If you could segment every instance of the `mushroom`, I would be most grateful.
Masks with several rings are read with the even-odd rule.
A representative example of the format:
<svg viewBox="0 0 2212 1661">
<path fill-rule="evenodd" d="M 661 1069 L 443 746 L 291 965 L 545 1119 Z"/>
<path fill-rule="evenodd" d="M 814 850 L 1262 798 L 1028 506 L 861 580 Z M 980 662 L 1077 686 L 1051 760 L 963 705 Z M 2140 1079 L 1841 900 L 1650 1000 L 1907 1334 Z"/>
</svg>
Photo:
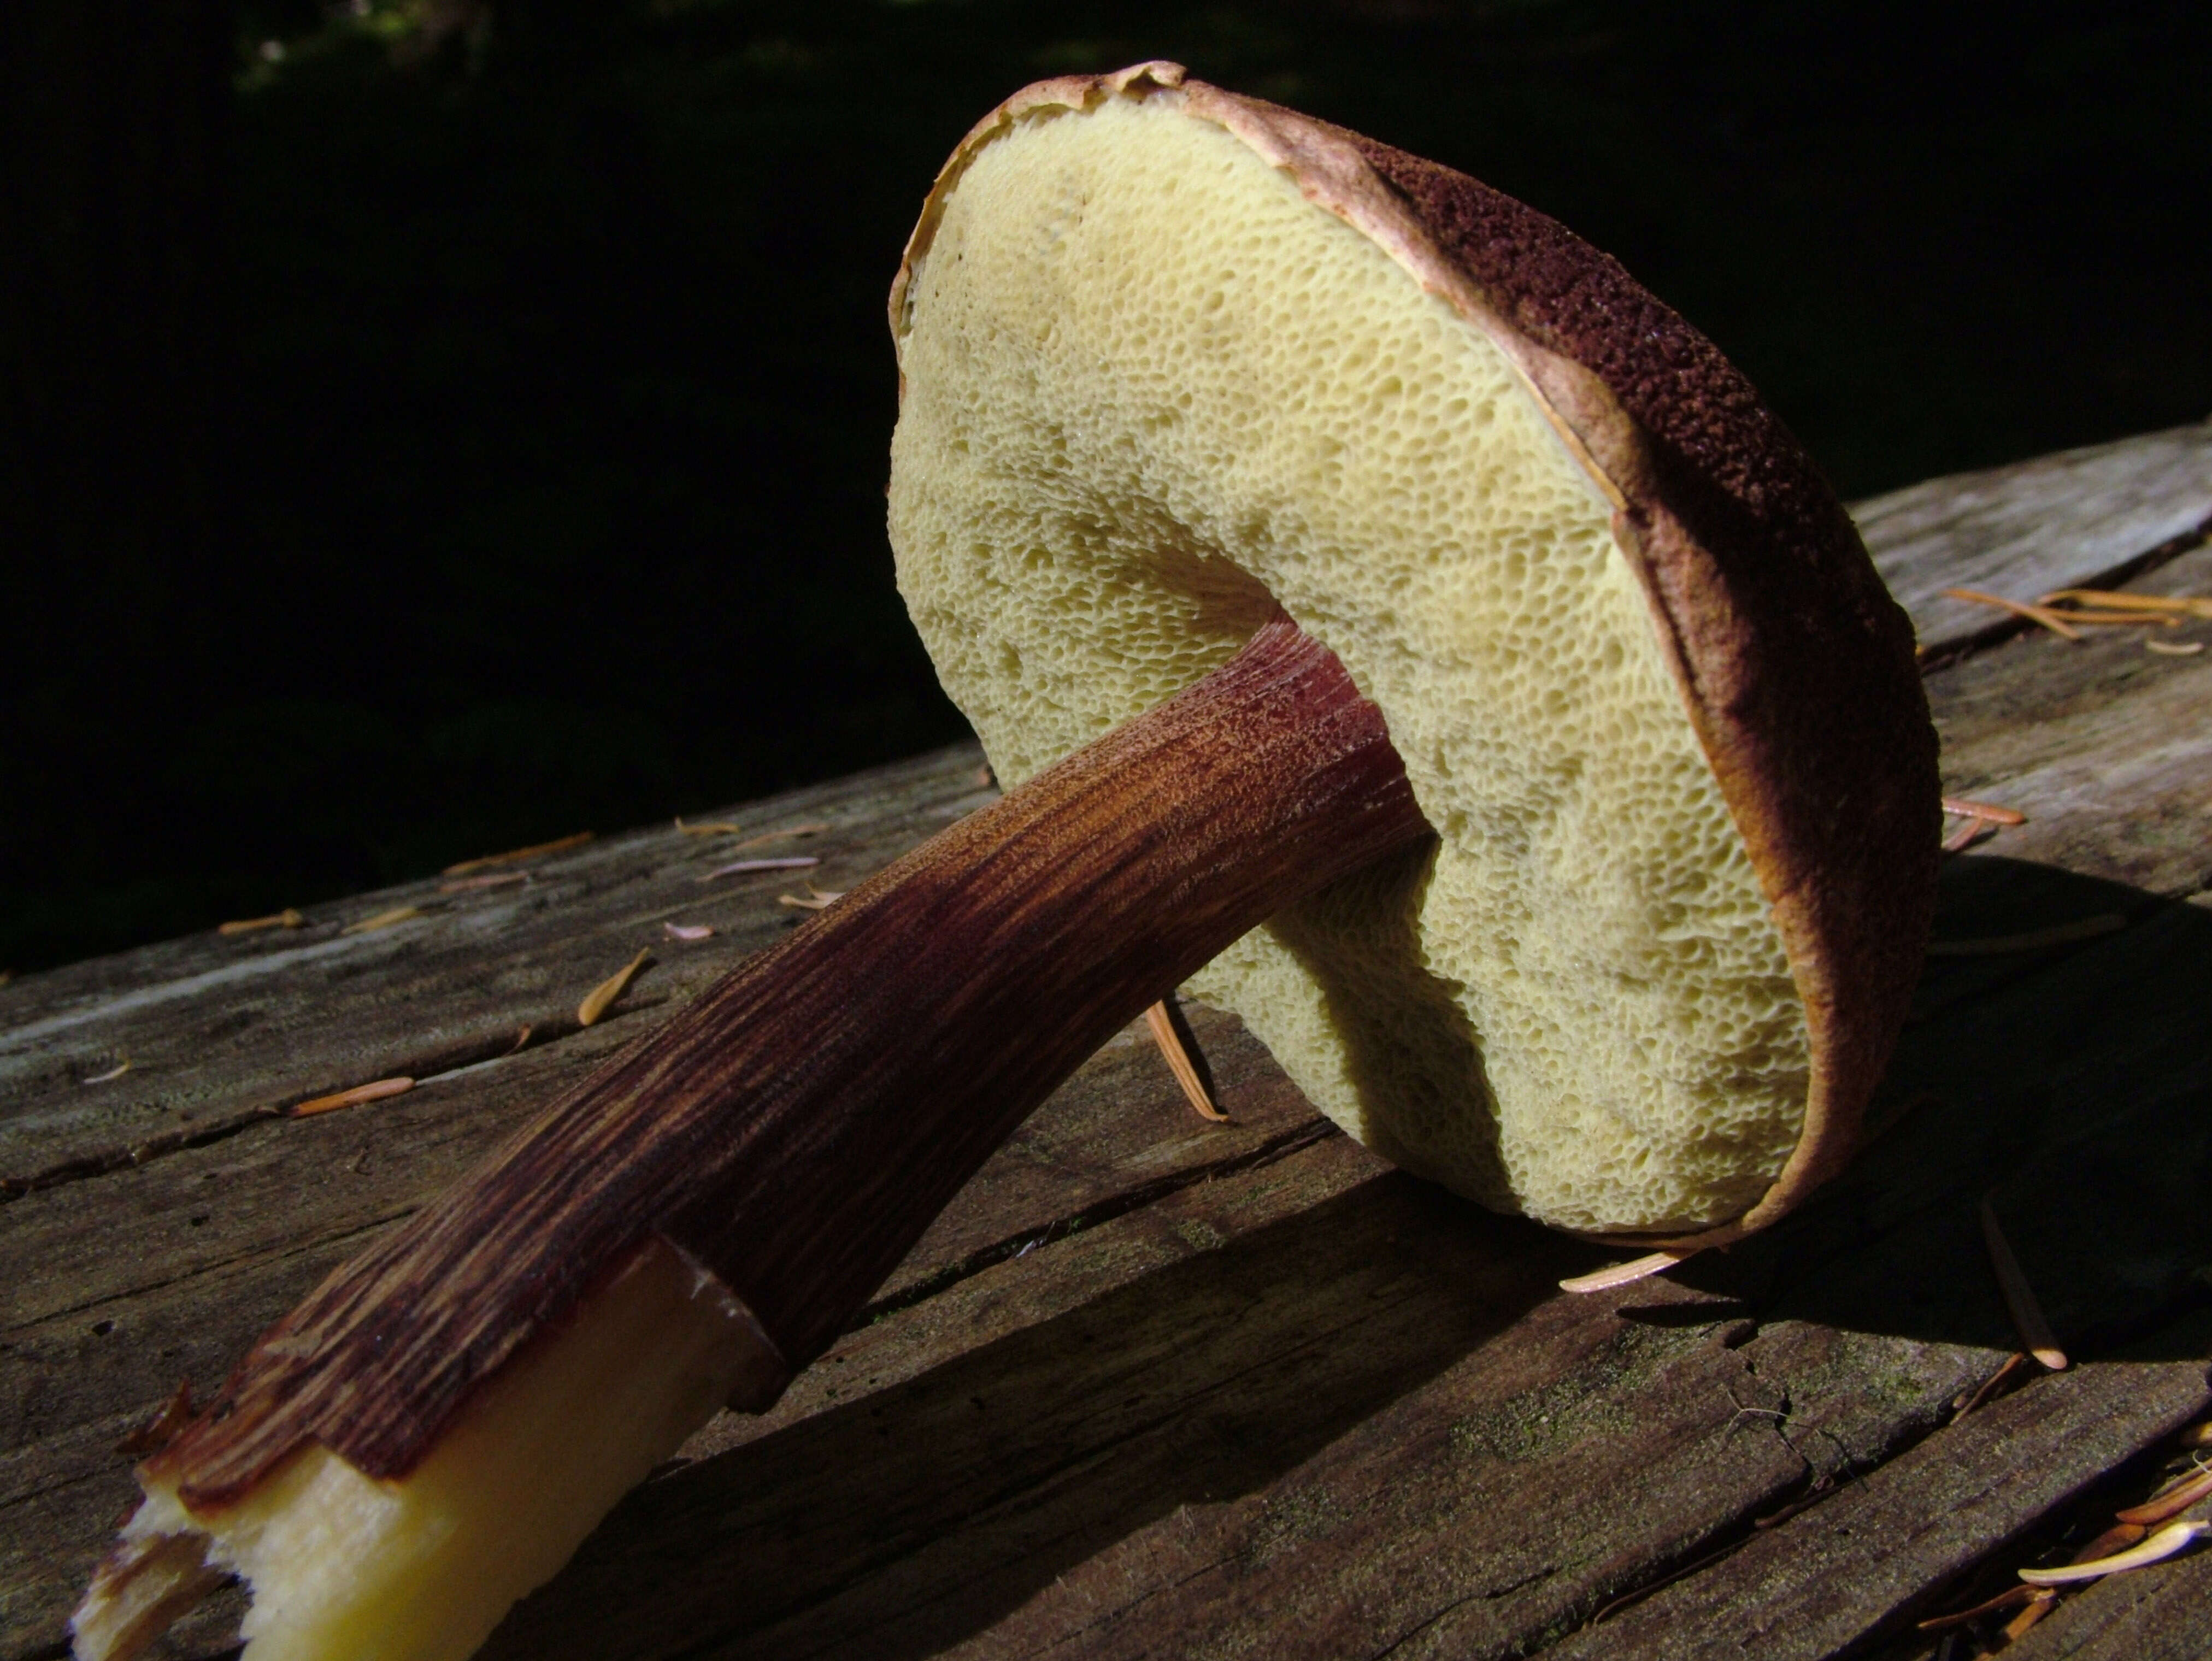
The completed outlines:
<svg viewBox="0 0 2212 1661">
<path fill-rule="evenodd" d="M 976 128 L 939 176 L 891 295 L 903 391 L 890 500 L 901 585 L 943 676 L 1012 791 L 809 921 L 574 1089 L 496 1161 L 337 1273 L 259 1342 L 216 1401 L 139 1467 L 145 1495 L 73 1623 L 83 1661 L 129 1656 L 229 1572 L 252 1582 L 248 1658 L 459 1658 L 719 1403 L 758 1409 L 828 1343 L 970 1173 L 1089 1052 L 1181 982 L 1240 1012 L 1320 1107 L 1379 1150 L 1481 1201 L 1585 1233 L 1690 1249 L 1769 1222 L 1839 1162 L 1901 1018 L 1931 909 L 1937 820 L 1934 747 L 1905 625 L 1816 470 L 1715 349 L 1556 224 L 1462 176 L 1158 64 L 1029 88 Z"/>
<path fill-rule="evenodd" d="M 1720 1243 L 1769 1222 L 1838 1165 L 1902 1017 L 1929 925 L 1939 821 L 1934 739 L 1904 619 L 1817 469 L 1714 347 L 1560 226 L 1462 175 L 1156 64 L 1030 87 L 975 127 L 939 176 L 890 299 L 904 387 L 890 496 L 892 536 L 908 610 L 1001 779 L 1018 781 L 1222 663 L 1277 606 L 1330 648 L 1381 709 L 1437 843 L 1285 910 L 1202 970 L 1192 990 L 1241 1015 L 1317 1106 L 1377 1152 L 1477 1199 L 1572 1230 L 1684 1246 Z"/>
</svg>

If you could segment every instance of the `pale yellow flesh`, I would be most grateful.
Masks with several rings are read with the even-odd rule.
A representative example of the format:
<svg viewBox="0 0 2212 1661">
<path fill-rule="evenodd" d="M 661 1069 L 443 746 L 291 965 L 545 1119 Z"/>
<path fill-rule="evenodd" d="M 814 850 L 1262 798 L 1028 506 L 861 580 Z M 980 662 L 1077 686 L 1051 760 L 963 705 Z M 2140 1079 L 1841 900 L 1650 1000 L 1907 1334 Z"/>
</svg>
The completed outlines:
<svg viewBox="0 0 2212 1661">
<path fill-rule="evenodd" d="M 204 1541 L 208 1562 L 240 1575 L 251 1586 L 253 1604 L 242 1626 L 246 1661 L 459 1661 L 477 1649 L 514 1601 L 552 1576 L 607 1511 L 709 1417 L 761 1358 L 757 1330 L 720 1285 L 658 1241 L 617 1280 L 591 1297 L 566 1327 L 522 1351 L 473 1399 L 424 1462 L 401 1482 L 374 1481 L 319 1446 L 303 1450 L 245 1500 L 214 1514 L 187 1512 L 173 1491 L 155 1485 L 124 1531 L 125 1548 L 163 1536 Z M 80 1657 L 106 1661 L 131 1652 L 105 1644 L 98 1583 L 74 1624 Z"/>
<path fill-rule="evenodd" d="M 1240 1013 L 1320 1107 L 1389 1156 L 1488 1202 L 1583 1230 L 1698 1226 L 1737 1215 L 1764 1191 L 1799 1138 L 1808 1076 L 1805 1017 L 1771 912 L 1662 654 L 1641 587 L 1610 536 L 1609 510 L 1499 349 L 1236 137 L 1158 95 L 1028 118 L 981 150 L 958 183 L 910 286 L 890 517 L 901 585 L 948 690 L 973 721 L 1003 779 L 1015 784 L 1223 663 L 1275 602 L 1333 649 L 1384 712 L 1422 808 L 1443 840 L 1431 870 L 1409 862 L 1290 913 L 1217 959 L 1193 990 Z"/>
</svg>

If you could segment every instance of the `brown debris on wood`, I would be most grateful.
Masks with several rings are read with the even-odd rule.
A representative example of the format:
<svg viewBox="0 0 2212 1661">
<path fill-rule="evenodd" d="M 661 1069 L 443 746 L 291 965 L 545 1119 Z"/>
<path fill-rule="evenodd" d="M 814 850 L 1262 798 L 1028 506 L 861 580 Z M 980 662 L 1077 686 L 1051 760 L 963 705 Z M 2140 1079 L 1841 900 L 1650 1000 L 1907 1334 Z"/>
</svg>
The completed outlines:
<svg viewBox="0 0 2212 1661">
<path fill-rule="evenodd" d="M 829 831 L 832 827 L 826 821 L 807 821 L 793 826 L 756 834 L 732 846 L 729 851 L 734 852 L 779 840 L 804 839 Z M 734 821 L 715 821 L 688 825 L 679 815 L 675 822 L 677 830 L 686 835 L 742 834 L 745 827 Z"/>
<path fill-rule="evenodd" d="M 2194 1519 L 2170 1524 L 2136 1545 L 2112 1555 L 2046 1569 L 2023 1568 L 2018 1572 L 2021 1579 L 2033 1586 L 2051 1587 L 2096 1579 L 2159 1562 L 2179 1553 L 2199 1539 L 2212 1534 L 2212 1522 Z"/>
<path fill-rule="evenodd" d="M 2020 1374 L 2031 1362 L 2032 1358 L 2024 1352 L 2014 1352 L 2008 1357 L 1997 1371 L 1969 1395 L 1956 1401 L 1953 1422 L 1973 1414 L 2002 1391 L 2008 1381 L 2017 1381 Z"/>
<path fill-rule="evenodd" d="M 608 1009 L 623 994 L 650 961 L 650 950 L 641 949 L 632 960 L 621 969 L 595 987 L 582 1001 L 576 1011 L 579 1026 L 588 1028 L 601 1019 Z"/>
<path fill-rule="evenodd" d="M 443 894 L 477 891 L 518 883 L 528 883 L 534 880 L 532 873 L 522 871 L 506 871 L 483 874 L 441 882 L 437 891 Z"/>
<path fill-rule="evenodd" d="M 717 868 L 698 878 L 701 882 L 709 882 L 726 876 L 755 874 L 771 871 L 812 868 L 823 863 L 817 856 L 800 856 L 779 858 L 760 858 L 740 860 Z"/>
<path fill-rule="evenodd" d="M 1941 807 L 1945 815 L 1980 820 L 2003 826 L 2018 826 L 2027 822 L 2027 815 L 2014 809 L 1961 797 L 1942 797 Z"/>
<path fill-rule="evenodd" d="M 2146 1527 L 2163 1523 L 2202 1500 L 2212 1496 L 2212 1469 L 2199 1469 L 2192 1473 L 2186 1473 L 2143 1504 L 2115 1513 L 2118 1523 Z"/>
<path fill-rule="evenodd" d="M 1214 1123 L 1229 1123 L 1231 1118 L 1216 1106 L 1184 1045 L 1166 1002 L 1161 1000 L 1146 1009 L 1145 1018 L 1152 1037 L 1188 1102 L 1201 1118 Z"/>
<path fill-rule="evenodd" d="M 1948 587 L 1941 591 L 1945 597 L 1996 608 L 2037 624 L 2075 643 L 2081 643 L 2085 638 L 2056 611 L 2051 609 L 2010 600 L 1973 589 Z"/>
<path fill-rule="evenodd" d="M 1985 1194 L 1979 1204 L 1979 1216 L 1985 1245 L 2004 1300 L 2027 1353 L 2047 1371 L 2065 1371 L 2068 1361 L 1999 1223 L 1989 1197 Z"/>
<path fill-rule="evenodd" d="M 223 936 L 243 935 L 271 928 L 296 929 L 306 925 L 307 918 L 295 908 L 289 906 L 278 912 L 258 918 L 227 921 L 218 925 L 216 932 Z"/>
<path fill-rule="evenodd" d="M 425 914 L 420 907 L 410 904 L 386 909 L 348 925 L 340 931 L 342 935 L 349 936 L 380 931 L 419 918 Z"/>
<path fill-rule="evenodd" d="M 1585 1275 L 1562 1279 L 1558 1282 L 1561 1289 L 1571 1294 L 1586 1294 L 1613 1289 L 1668 1270 L 1696 1254 L 1691 1252 L 1662 1251 L 1622 1264 L 1615 1264 Z"/>
<path fill-rule="evenodd" d="M 827 832 L 832 827 L 826 821 L 808 821 L 793 827 L 761 833 L 732 845 L 730 851 L 734 852 L 783 840 L 801 840 Z"/>
<path fill-rule="evenodd" d="M 2039 1596 L 2035 1588 L 2025 1584 L 2017 1584 L 1969 1607 L 1921 1620 L 1915 1623 L 1916 1630 L 1925 1632 L 1941 1631 L 1968 1624 L 1993 1615 L 2003 1612 Z"/>
<path fill-rule="evenodd" d="M 2132 612 L 2149 615 L 2176 618 L 2185 617 L 2212 619 L 2212 598 L 2192 596 L 2156 596 L 2093 588 L 2063 588 L 2039 597 L 2038 605 L 2052 606 L 2061 602 L 2085 604 L 2100 610 Z"/>
<path fill-rule="evenodd" d="M 2002 1629 L 2002 1635 L 2007 1643 L 2017 1640 L 2051 1612 L 2057 1600 L 2057 1592 L 2048 1588 L 2033 1589 L 2028 1602 Z"/>
<path fill-rule="evenodd" d="M 463 876 L 489 868 L 519 863 L 580 846 L 592 840 L 595 834 L 586 830 L 543 843 L 462 861 L 445 868 L 441 874 L 447 877 Z"/>
<path fill-rule="evenodd" d="M 414 1088 L 416 1081 L 411 1076 L 395 1076 L 374 1082 L 298 1103 L 289 1110 L 289 1116 L 295 1118 L 311 1117 L 407 1093 Z"/>
<path fill-rule="evenodd" d="M 2013 809 L 1959 797 L 1943 797 L 1941 808 L 1946 816 L 1960 818 L 1964 822 L 1945 837 L 1941 846 L 1945 854 L 1962 852 L 1986 835 L 1994 834 L 1998 827 L 2014 827 L 2027 823 L 2027 816 Z"/>
</svg>

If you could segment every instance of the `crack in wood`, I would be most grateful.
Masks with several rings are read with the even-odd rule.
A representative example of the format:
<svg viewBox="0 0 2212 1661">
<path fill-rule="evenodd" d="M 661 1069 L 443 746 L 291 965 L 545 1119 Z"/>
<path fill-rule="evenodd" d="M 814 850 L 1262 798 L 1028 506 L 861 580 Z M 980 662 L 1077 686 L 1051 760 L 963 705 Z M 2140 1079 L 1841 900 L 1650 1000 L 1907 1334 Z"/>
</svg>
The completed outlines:
<svg viewBox="0 0 2212 1661">
<path fill-rule="evenodd" d="M 73 1158 L 23 1177 L 0 1177 L 0 1206 L 32 1193 L 142 1167 L 168 1155 L 221 1143 L 258 1125 L 287 1118 L 295 1106 L 357 1086 L 300 1090 L 206 1125 L 167 1132 L 122 1147 Z M 571 1012 L 451 1043 L 386 1064 L 375 1077 L 410 1077 L 420 1085 L 573 1037 L 585 1030 Z M 631 1013 L 658 1005 L 641 1005 Z"/>
<path fill-rule="evenodd" d="M 1188 1167 L 1126 1191 L 1076 1213 L 1024 1230 L 973 1251 L 891 1294 L 866 1304 L 844 1330 L 846 1335 L 939 1295 L 975 1274 L 1162 1200 L 1197 1184 L 1260 1168 L 1341 1132 L 1329 1121 L 1317 1118 L 1231 1158 Z"/>
</svg>

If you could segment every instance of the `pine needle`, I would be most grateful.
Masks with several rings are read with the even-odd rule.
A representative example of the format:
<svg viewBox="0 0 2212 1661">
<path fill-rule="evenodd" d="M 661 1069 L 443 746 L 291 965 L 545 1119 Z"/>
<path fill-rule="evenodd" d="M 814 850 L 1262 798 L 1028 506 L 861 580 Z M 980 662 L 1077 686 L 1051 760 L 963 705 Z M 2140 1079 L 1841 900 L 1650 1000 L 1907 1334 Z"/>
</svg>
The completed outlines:
<svg viewBox="0 0 2212 1661">
<path fill-rule="evenodd" d="M 340 931 L 342 935 L 349 936 L 380 931 L 420 917 L 424 914 L 419 907 L 410 905 L 390 908 L 348 925 Z"/>
<path fill-rule="evenodd" d="M 1582 1276 L 1563 1279 L 1558 1283 L 1564 1291 L 1584 1295 L 1612 1289 L 1667 1271 L 1696 1254 L 1691 1252 L 1662 1251 Z"/>
<path fill-rule="evenodd" d="M 296 929 L 305 925 L 307 919 L 297 909 L 288 907 L 279 912 L 258 918 L 227 921 L 218 925 L 217 932 L 223 936 L 242 935 L 270 928 Z"/>
<path fill-rule="evenodd" d="M 587 1028 L 596 1023 L 621 996 L 650 961 L 650 950 L 641 949 L 627 965 L 595 987 L 584 999 L 578 1008 L 577 1016 L 579 1026 Z"/>
<path fill-rule="evenodd" d="M 1231 1118 L 1215 1105 L 1183 1043 L 1164 1001 L 1155 1003 L 1146 1011 L 1146 1020 L 1153 1040 L 1190 1105 L 1202 1118 L 1216 1123 L 1229 1123 Z"/>
<path fill-rule="evenodd" d="M 397 1076 L 298 1103 L 289 1110 L 289 1118 L 311 1117 L 406 1093 L 416 1086 L 414 1078 Z"/>
<path fill-rule="evenodd" d="M 441 874 L 448 877 L 463 876 L 491 867 L 517 863 L 580 846 L 592 840 L 595 833 L 585 831 L 543 843 L 463 861 L 446 868 Z"/>
<path fill-rule="evenodd" d="M 1984 1196 L 1979 1205 L 1980 1221 L 1986 1246 L 2002 1293 L 2024 1348 L 2046 1371 L 2064 1371 L 2069 1363 L 2000 1226 L 1988 1196 Z"/>
</svg>

